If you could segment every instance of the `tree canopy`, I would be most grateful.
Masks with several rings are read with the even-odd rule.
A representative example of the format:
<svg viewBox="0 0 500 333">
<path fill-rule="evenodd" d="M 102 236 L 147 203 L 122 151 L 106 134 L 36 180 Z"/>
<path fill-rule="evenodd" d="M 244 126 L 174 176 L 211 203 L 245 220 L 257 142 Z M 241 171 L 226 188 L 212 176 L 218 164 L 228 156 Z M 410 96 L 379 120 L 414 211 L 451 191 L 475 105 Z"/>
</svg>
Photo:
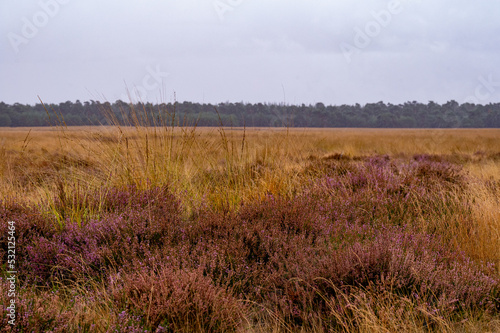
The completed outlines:
<svg viewBox="0 0 500 333">
<path fill-rule="evenodd" d="M 467 103 L 460 104 L 453 100 L 441 105 L 431 101 L 426 104 L 415 101 L 397 105 L 383 102 L 351 105 L 326 105 L 319 103 L 312 105 L 294 105 L 259 103 L 254 104 L 241 102 L 237 103 L 202 104 L 189 102 L 153 104 L 149 103 L 127 103 L 120 100 L 113 103 L 93 101 L 77 102 L 66 101 L 58 104 L 43 104 L 28 105 L 16 103 L 12 106 L 0 101 L 0 127 L 26 127 L 60 125 L 72 126 L 121 124 L 126 125 L 138 123 L 142 125 L 159 126 L 182 126 L 186 125 L 213 126 L 282 127 L 354 127 L 389 128 L 500 128 L 500 103 L 481 105 Z"/>
</svg>

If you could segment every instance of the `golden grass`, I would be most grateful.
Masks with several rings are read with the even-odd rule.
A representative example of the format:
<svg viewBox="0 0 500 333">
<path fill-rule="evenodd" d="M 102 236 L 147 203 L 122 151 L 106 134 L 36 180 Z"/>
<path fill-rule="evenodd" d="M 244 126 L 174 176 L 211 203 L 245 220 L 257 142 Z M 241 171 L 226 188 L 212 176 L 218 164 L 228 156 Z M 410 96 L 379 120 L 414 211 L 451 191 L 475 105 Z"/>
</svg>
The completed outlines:
<svg viewBox="0 0 500 333">
<path fill-rule="evenodd" d="M 327 129 L 245 129 L 189 128 L 113 127 L 77 127 L 69 128 L 0 129 L 0 139 L 2 159 L 0 166 L 3 187 L 2 196 L 9 195 L 5 191 L 5 182 L 15 183 L 19 178 L 32 185 L 37 179 L 24 179 L 32 171 L 44 172 L 49 176 L 54 170 L 57 175 L 67 172 L 72 176 L 100 176 L 102 182 L 109 173 L 116 183 L 152 181 L 162 183 L 183 180 L 184 185 L 208 174 L 214 175 L 218 170 L 227 172 L 232 176 L 243 171 L 249 176 L 256 173 L 255 169 L 270 168 L 259 185 L 259 191 L 274 191 L 283 186 L 281 176 L 292 176 L 303 169 L 309 157 L 322 157 L 336 153 L 352 156 L 364 156 L 376 154 L 386 154 L 394 157 L 421 154 L 447 155 L 460 162 L 473 174 L 483 178 L 500 178 L 500 130 L 491 129 L 479 130 L 456 129 L 450 130 Z M 45 183 L 45 178 L 37 181 Z"/>
<path fill-rule="evenodd" d="M 476 258 L 497 263 L 497 268 L 500 274 L 500 243 L 500 191 L 497 189 L 493 191 L 482 184 L 474 184 L 471 194 L 473 203 L 472 208 L 472 216 L 471 218 L 472 224 L 471 232 L 463 237 L 460 243 L 466 248 L 468 254 Z"/>
<path fill-rule="evenodd" d="M 117 126 L 103 127 L 0 128 L 0 199 L 15 196 L 17 200 L 33 204 L 72 192 L 135 184 L 141 187 L 167 184 L 179 195 L 195 203 L 205 200 L 219 208 L 227 210 L 237 207 L 241 201 L 256 200 L 269 193 L 291 196 L 298 191 L 309 178 L 305 170 L 311 159 L 327 157 L 333 154 L 341 154 L 352 157 L 379 154 L 399 158 L 407 158 L 417 154 L 443 155 L 452 162 L 461 164 L 472 175 L 485 179 L 500 181 L 500 130 L 492 129 L 479 130 L 471 129 L 416 130 L 380 129 L 269 129 L 259 128 L 245 129 L 168 127 Z"/>
<path fill-rule="evenodd" d="M 451 162 L 460 164 L 473 175 L 483 179 L 500 181 L 500 130 L 492 129 L 478 130 L 472 129 L 416 130 L 376 129 L 272 129 L 255 128 L 249 129 L 146 127 L 137 126 L 124 127 L 111 127 L 0 128 L 0 199 L 13 196 L 20 200 L 34 204 L 63 192 L 80 191 L 133 184 L 143 187 L 151 185 L 168 185 L 179 194 L 183 194 L 197 202 L 204 199 L 226 209 L 237 206 L 242 200 L 255 200 L 268 193 L 290 195 L 299 190 L 309 177 L 304 171 L 311 159 L 327 157 L 333 154 L 341 154 L 352 157 L 379 154 L 399 158 L 407 158 L 417 154 L 441 155 Z"/>
</svg>

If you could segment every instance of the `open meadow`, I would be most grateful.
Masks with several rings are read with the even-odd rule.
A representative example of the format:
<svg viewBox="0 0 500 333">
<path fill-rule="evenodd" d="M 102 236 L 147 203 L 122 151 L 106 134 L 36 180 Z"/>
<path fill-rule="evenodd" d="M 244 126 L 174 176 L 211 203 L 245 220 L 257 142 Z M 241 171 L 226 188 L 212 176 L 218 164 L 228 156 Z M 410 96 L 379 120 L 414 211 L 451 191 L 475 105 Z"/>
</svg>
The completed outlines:
<svg viewBox="0 0 500 333">
<path fill-rule="evenodd" d="M 15 225 L 16 283 L 16 326 L 8 327 L 7 307 L 10 303 L 7 260 L 2 259 L 2 280 L 0 284 L 1 329 L 17 332 L 359 332 L 500 332 L 500 129 L 375 129 L 223 128 L 112 126 L 102 127 L 0 128 L 0 237 L 2 258 L 7 258 L 9 226 Z"/>
</svg>

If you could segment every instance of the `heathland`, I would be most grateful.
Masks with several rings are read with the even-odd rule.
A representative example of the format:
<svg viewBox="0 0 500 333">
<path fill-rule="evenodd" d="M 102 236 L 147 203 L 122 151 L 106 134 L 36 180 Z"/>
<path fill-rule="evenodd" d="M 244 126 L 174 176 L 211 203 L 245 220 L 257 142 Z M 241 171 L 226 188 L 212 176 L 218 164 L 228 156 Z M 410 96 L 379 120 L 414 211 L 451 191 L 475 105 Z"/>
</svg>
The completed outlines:
<svg viewBox="0 0 500 333">
<path fill-rule="evenodd" d="M 102 332 L 389 332 L 398 331 L 475 332 L 500 331 L 500 129 L 403 130 L 393 129 L 334 129 L 148 127 L 136 126 L 24 128 L 1 128 L 0 133 L 0 253 L 7 259 L 8 220 L 15 223 L 17 284 L 16 325 L 9 325 L 5 307 L 9 304 L 7 268 L 3 259 L 0 299 L 3 309 L 1 326 L 5 331 Z"/>
</svg>

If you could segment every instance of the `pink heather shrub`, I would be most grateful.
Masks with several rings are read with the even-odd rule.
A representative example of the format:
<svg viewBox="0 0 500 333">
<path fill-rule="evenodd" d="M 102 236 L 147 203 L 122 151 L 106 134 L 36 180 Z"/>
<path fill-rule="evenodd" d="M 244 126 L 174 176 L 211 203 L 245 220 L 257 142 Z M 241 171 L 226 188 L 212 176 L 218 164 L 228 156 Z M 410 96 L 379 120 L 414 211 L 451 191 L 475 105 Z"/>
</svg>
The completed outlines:
<svg viewBox="0 0 500 333">
<path fill-rule="evenodd" d="M 31 275 L 37 283 L 49 282 L 51 276 L 58 276 L 67 279 L 76 279 L 84 275 L 90 277 L 98 277 L 103 275 L 107 269 L 130 265 L 135 261 L 151 260 L 155 249 L 177 242 L 175 229 L 181 225 L 180 216 L 180 204 L 166 189 L 160 188 L 144 191 L 131 187 L 125 191 L 114 190 L 110 191 L 103 201 L 103 217 L 99 220 L 91 220 L 84 223 L 81 227 L 76 223 L 68 220 L 64 228 L 61 232 L 54 234 L 49 238 L 39 237 L 26 244 L 25 252 L 30 260 L 25 261 L 27 276 Z"/>
<path fill-rule="evenodd" d="M 21 286 L 17 288 L 16 309 L 16 314 L 15 325 L 11 327 L 8 321 L 8 317 L 4 315 L 0 317 L 1 332 L 52 332 L 56 333 L 77 332 L 99 332 L 103 331 L 110 332 L 145 332 L 144 328 L 144 324 L 141 317 L 129 315 L 124 311 L 116 316 L 116 321 L 107 323 L 99 318 L 100 323 L 96 323 L 89 320 L 75 322 L 75 318 L 82 318 L 82 311 L 86 310 L 82 304 L 86 304 L 86 306 L 92 306 L 92 301 L 101 300 L 103 295 L 88 293 L 81 295 L 75 293 L 70 296 L 68 302 L 69 306 L 61 308 L 60 305 L 61 298 L 69 298 L 58 290 L 42 290 L 36 291 L 30 287 Z M 4 279 L 0 278 L 0 310 L 5 314 L 7 305 L 10 301 L 7 290 L 9 288 Z M 160 329 L 155 332 L 166 332 Z"/>
<path fill-rule="evenodd" d="M 8 283 L 4 278 L 0 278 L 0 310 L 2 314 L 0 321 L 1 332 L 45 332 L 49 331 L 60 332 L 64 332 L 68 330 L 67 322 L 67 318 L 57 312 L 57 309 L 43 306 L 45 302 L 41 299 L 36 300 L 29 296 L 26 289 L 18 285 L 17 288 L 15 325 L 11 327 L 8 322 L 7 311 L 7 307 L 10 302 L 8 295 Z M 44 311 L 40 311 L 42 306 Z"/>
<path fill-rule="evenodd" d="M 226 332 L 235 331 L 242 323 L 245 312 L 245 304 L 236 299 L 225 289 L 214 285 L 209 277 L 204 276 L 201 270 L 195 270 L 191 271 L 163 266 L 154 271 L 146 270 L 135 273 L 123 274 L 113 281 L 114 295 L 118 308 L 123 308 L 125 313 L 133 313 L 141 317 L 153 331 L 159 330 L 171 332 L 191 332 L 195 331 L 212 332 Z"/>
<path fill-rule="evenodd" d="M 390 293 L 416 301 L 425 300 L 425 307 L 443 316 L 450 316 L 476 309 L 488 312 L 500 311 L 500 282 L 493 266 L 474 262 L 445 242 L 439 234 L 431 235 L 419 231 L 415 222 L 418 218 L 430 219 L 459 211 L 465 217 L 468 209 L 456 196 L 447 196 L 446 191 L 452 189 L 459 194 L 465 187 L 466 177 L 451 163 L 420 158 L 405 162 L 377 157 L 355 162 L 333 158 L 312 167 L 322 172 L 303 192 L 292 199 L 270 196 L 259 202 L 244 202 L 237 212 L 219 213 L 202 204 L 189 220 L 182 217 L 182 205 L 165 187 L 141 191 L 134 187 L 110 190 L 105 196 L 87 196 L 82 205 L 101 205 L 100 217 L 79 224 L 69 220 L 61 231 L 48 227 L 51 222 L 36 211 L 11 204 L 1 206 L 0 218 L 18 220 L 20 236 L 18 246 L 21 281 L 49 287 L 55 281 L 78 281 L 96 279 L 104 284 L 112 296 L 116 313 L 123 317 L 122 323 L 112 323 L 117 331 L 132 331 L 140 328 L 162 331 L 235 331 L 248 311 L 248 304 L 267 309 L 291 326 L 314 327 L 315 323 L 324 322 L 329 331 L 339 327 L 330 300 L 340 299 L 339 290 L 348 295 L 366 287 L 382 294 Z M 2 237 L 2 250 L 5 255 L 6 243 Z"/>
<path fill-rule="evenodd" d="M 41 261 L 45 263 L 44 271 L 50 270 L 56 262 L 51 260 L 56 250 L 48 246 L 46 238 L 51 239 L 57 232 L 54 226 L 54 222 L 42 215 L 39 209 L 26 207 L 21 206 L 13 200 L 5 202 L 0 202 L 0 253 L 2 260 L 6 260 L 8 247 L 9 227 L 8 221 L 14 221 L 15 230 L 16 252 L 16 266 L 19 271 L 28 272 L 29 268 L 26 266 L 32 258 L 26 250 L 26 247 L 34 241 L 39 241 L 44 249 L 41 253 L 37 253 Z M 35 272 L 36 275 L 41 272 Z"/>
<path fill-rule="evenodd" d="M 459 173 L 459 168 L 446 162 L 431 162 L 427 161 L 404 163 L 400 161 L 392 161 L 387 158 L 375 157 L 369 159 L 363 163 L 358 163 L 351 166 L 349 171 L 343 175 L 334 177 L 327 176 L 320 179 L 316 185 L 311 187 L 309 194 L 322 203 L 320 209 L 335 211 L 335 217 L 345 217 L 351 221 L 359 219 L 366 223 L 389 224 L 404 226 L 414 224 L 415 220 L 420 217 L 434 219 L 437 213 L 440 216 L 449 211 L 453 212 L 466 213 L 468 208 L 463 202 L 459 202 L 445 190 L 455 189 L 459 194 L 461 189 L 465 184 L 465 177 Z M 335 164 L 330 167 L 335 169 Z"/>
<path fill-rule="evenodd" d="M 304 325 L 304 319 L 326 313 L 328 309 L 321 295 L 336 295 L 330 283 L 340 287 L 378 285 L 381 291 L 392 290 L 403 295 L 411 296 L 416 293 L 434 300 L 433 306 L 449 311 L 458 309 L 479 307 L 494 310 L 497 294 L 498 280 L 484 273 L 482 269 L 463 256 L 446 247 L 437 238 L 392 226 L 379 228 L 375 226 L 346 221 L 328 225 L 328 220 L 319 216 L 312 203 L 308 210 L 300 198 L 292 203 L 283 203 L 273 197 L 256 207 L 243 207 L 237 227 L 231 221 L 221 222 L 221 228 L 235 244 L 228 244 L 232 258 L 238 258 L 239 267 L 230 266 L 233 280 L 237 276 L 240 283 L 246 280 L 243 294 L 253 300 L 272 308 L 297 324 Z M 298 221 L 293 219 L 293 212 L 298 217 Z M 444 309 L 443 304 L 454 305 Z M 298 230 L 297 225 L 308 227 Z M 288 224 L 295 228 L 282 228 Z M 386 281 L 392 281 L 389 286 Z"/>
<path fill-rule="evenodd" d="M 7 202 L 3 202 L 0 199 L 0 245 L 1 243 L 0 252 L 3 258 L 5 258 L 6 252 L 4 252 L 7 248 L 8 233 L 9 229 L 8 221 L 15 221 L 15 233 L 16 241 L 21 244 L 34 238 L 42 236 L 50 237 L 56 233 L 53 222 L 46 217 L 43 216 L 38 209 L 34 208 L 23 207 L 13 200 Z"/>
<path fill-rule="evenodd" d="M 131 315 L 125 311 L 120 312 L 116 321 L 110 325 L 106 332 L 119 332 L 136 333 L 151 332 L 148 330 L 144 329 L 144 324 L 143 320 L 141 316 L 135 316 Z M 159 333 L 167 332 L 168 331 L 159 325 L 156 330 L 152 332 Z"/>
</svg>

